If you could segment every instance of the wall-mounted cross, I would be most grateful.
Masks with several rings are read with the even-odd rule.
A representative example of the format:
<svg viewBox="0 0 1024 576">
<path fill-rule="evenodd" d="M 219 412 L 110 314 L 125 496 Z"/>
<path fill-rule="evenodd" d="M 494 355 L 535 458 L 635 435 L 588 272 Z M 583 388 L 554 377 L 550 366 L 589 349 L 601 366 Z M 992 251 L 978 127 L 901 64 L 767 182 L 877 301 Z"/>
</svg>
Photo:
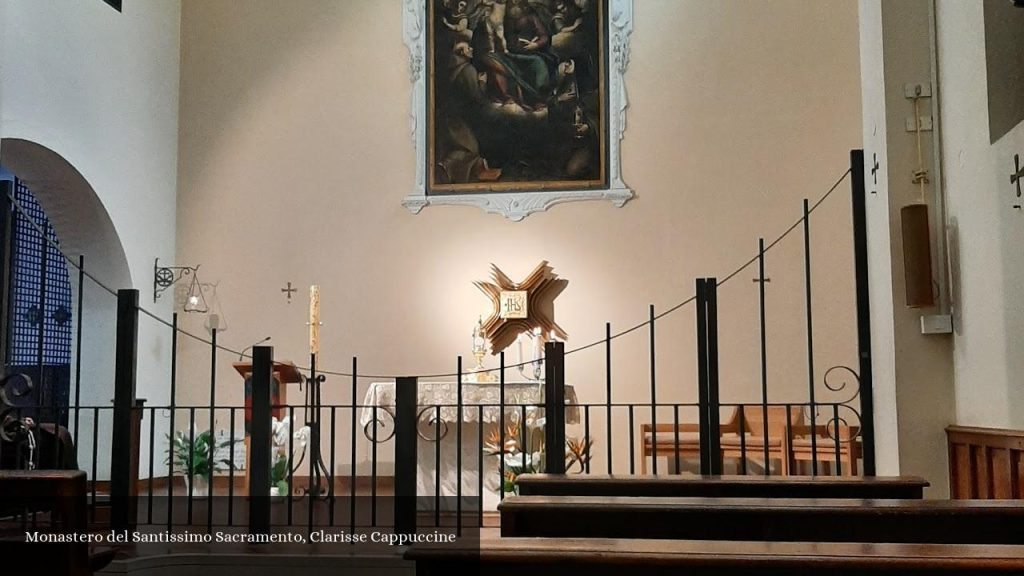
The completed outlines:
<svg viewBox="0 0 1024 576">
<path fill-rule="evenodd" d="M 1010 180 L 1011 184 L 1016 184 L 1016 196 L 1019 198 L 1022 194 L 1021 180 L 1024 179 L 1024 169 L 1020 165 L 1020 158 L 1019 154 L 1015 154 L 1014 159 L 1014 171 L 1011 175 Z"/>
<path fill-rule="evenodd" d="M 1010 175 L 1010 183 L 1017 184 L 1017 198 L 1021 198 L 1021 179 L 1024 178 L 1024 168 L 1021 168 L 1021 155 L 1015 153 L 1014 158 L 1014 170 Z M 1014 208 L 1021 210 L 1021 205 L 1019 204 L 1014 204 Z"/>
<path fill-rule="evenodd" d="M 292 283 L 288 281 L 286 289 L 282 287 L 281 292 L 286 294 L 289 305 L 293 294 L 298 290 L 292 287 Z"/>
<path fill-rule="evenodd" d="M 871 169 L 871 173 L 873 177 L 873 184 L 877 187 L 877 173 L 880 166 L 877 157 L 877 153 L 873 153 L 873 165 Z M 876 193 L 876 190 L 872 190 L 871 193 L 874 194 Z"/>
</svg>

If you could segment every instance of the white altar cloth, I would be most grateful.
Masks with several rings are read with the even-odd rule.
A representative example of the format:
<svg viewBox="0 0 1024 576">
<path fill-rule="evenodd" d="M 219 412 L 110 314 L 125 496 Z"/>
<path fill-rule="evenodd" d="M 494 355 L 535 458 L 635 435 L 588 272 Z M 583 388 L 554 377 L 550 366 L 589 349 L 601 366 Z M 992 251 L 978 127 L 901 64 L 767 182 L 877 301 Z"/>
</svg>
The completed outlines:
<svg viewBox="0 0 1024 576">
<path fill-rule="evenodd" d="M 457 382 L 418 382 L 417 399 L 418 409 L 417 494 L 424 502 L 433 502 L 440 467 L 440 481 L 441 509 L 454 509 L 457 484 Z M 483 496 L 484 510 L 495 510 L 500 498 L 500 464 L 498 457 L 482 451 L 481 440 L 487 444 L 489 436 L 497 430 L 500 419 L 499 383 L 462 383 L 463 402 L 462 429 L 462 496 L 474 500 L 480 493 L 479 469 L 482 461 L 484 471 Z M 395 382 L 372 382 L 364 396 L 360 418 L 366 444 L 372 436 L 375 406 L 378 425 L 377 435 L 381 442 L 390 440 L 394 430 Z M 505 382 L 505 424 L 518 423 L 525 415 L 527 430 L 534 429 L 543 423 L 544 384 L 536 382 Z M 580 419 L 575 388 L 567 384 L 565 388 L 566 424 L 578 424 Z M 440 452 L 434 437 L 439 428 L 441 433 Z M 439 424 L 432 419 L 436 414 L 440 416 Z M 471 513 L 465 503 L 463 509 Z"/>
</svg>

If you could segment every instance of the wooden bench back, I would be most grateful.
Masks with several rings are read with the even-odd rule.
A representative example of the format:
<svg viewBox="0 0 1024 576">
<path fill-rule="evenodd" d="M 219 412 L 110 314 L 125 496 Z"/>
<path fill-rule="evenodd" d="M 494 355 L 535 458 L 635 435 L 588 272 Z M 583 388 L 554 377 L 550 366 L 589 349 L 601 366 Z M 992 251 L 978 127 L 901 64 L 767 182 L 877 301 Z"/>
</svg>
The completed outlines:
<svg viewBox="0 0 1024 576">
<path fill-rule="evenodd" d="M 768 434 L 770 438 L 781 438 L 787 435 L 787 427 L 802 425 L 804 421 L 804 406 L 794 406 L 789 408 L 789 418 L 787 422 L 787 406 L 767 406 Z M 743 430 L 753 436 L 762 437 L 764 434 L 765 408 L 758 405 L 745 405 L 743 412 L 744 419 Z"/>
</svg>

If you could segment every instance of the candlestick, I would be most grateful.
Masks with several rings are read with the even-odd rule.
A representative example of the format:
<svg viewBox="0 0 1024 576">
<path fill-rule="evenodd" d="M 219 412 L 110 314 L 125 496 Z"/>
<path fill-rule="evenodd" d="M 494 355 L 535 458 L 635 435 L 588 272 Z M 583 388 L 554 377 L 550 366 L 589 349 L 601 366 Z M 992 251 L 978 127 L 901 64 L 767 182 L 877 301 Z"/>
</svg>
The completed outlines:
<svg viewBox="0 0 1024 576">
<path fill-rule="evenodd" d="M 537 327 L 533 331 L 535 355 L 535 361 L 533 366 L 534 381 L 540 381 L 543 372 L 544 360 L 544 341 L 541 328 Z"/>
<path fill-rule="evenodd" d="M 319 334 L 320 320 L 319 322 L 320 312 L 319 308 L 320 300 L 320 293 L 318 284 L 310 286 L 310 294 L 309 323 L 310 329 L 309 336 L 310 352 L 314 355 L 318 354 L 319 350 L 319 343 L 320 339 Z"/>
<path fill-rule="evenodd" d="M 483 333 L 482 318 L 480 318 L 477 325 L 474 328 L 472 334 L 472 347 L 471 349 L 474 353 L 486 351 L 486 341 Z"/>
</svg>

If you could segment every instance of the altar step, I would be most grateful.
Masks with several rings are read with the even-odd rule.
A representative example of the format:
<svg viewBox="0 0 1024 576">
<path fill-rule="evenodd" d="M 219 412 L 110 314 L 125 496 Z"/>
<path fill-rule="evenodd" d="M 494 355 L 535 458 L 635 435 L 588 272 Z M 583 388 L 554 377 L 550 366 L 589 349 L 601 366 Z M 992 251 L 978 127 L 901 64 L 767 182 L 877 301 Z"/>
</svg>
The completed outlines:
<svg viewBox="0 0 1024 576">
<path fill-rule="evenodd" d="M 130 576 L 158 576 L 190 574 L 216 574 L 220 576 L 279 576 L 286 573 L 300 573 L 306 576 L 415 576 L 414 564 L 402 559 L 402 547 L 382 545 L 367 546 L 361 545 L 277 544 L 269 546 L 176 544 L 172 545 L 141 544 L 120 549 L 117 558 L 98 574 L 114 574 Z"/>
</svg>

